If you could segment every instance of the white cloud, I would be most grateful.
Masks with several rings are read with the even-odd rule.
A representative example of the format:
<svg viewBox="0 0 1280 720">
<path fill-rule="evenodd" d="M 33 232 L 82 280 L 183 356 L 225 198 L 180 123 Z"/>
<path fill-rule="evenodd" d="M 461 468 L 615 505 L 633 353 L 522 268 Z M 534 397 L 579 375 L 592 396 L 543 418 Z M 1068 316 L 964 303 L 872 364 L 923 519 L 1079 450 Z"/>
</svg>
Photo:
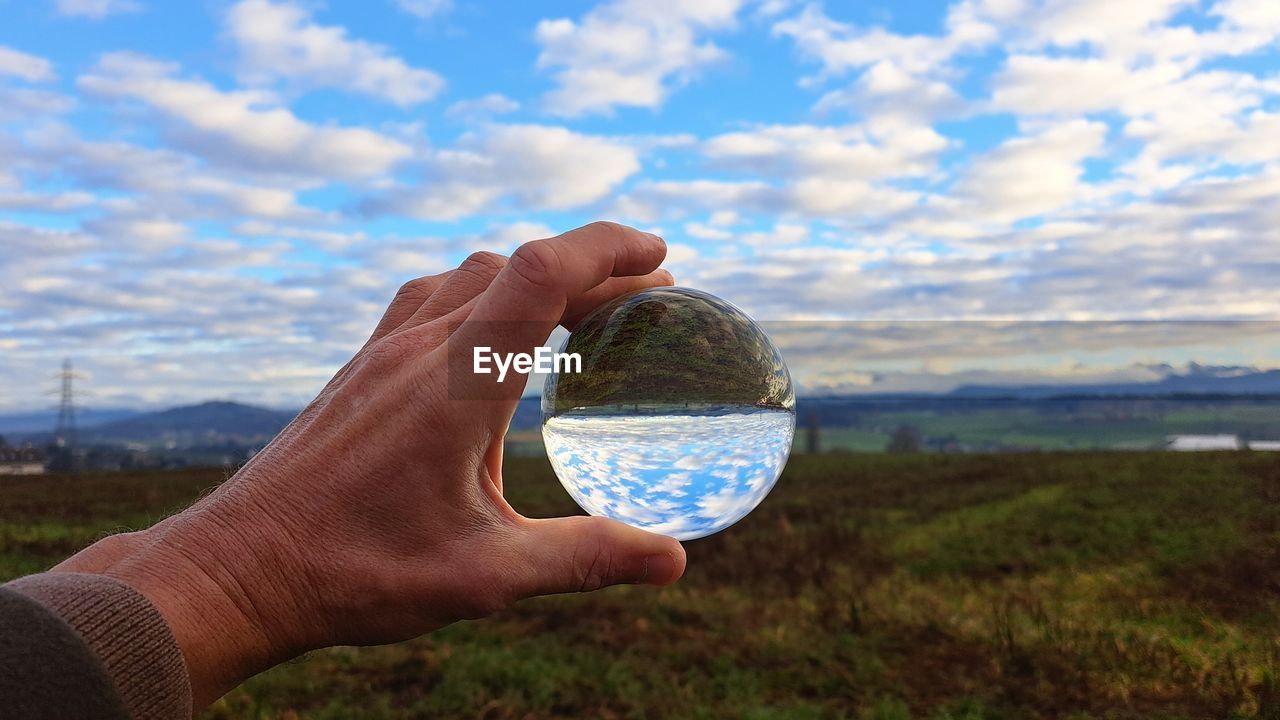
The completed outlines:
<svg viewBox="0 0 1280 720">
<path fill-rule="evenodd" d="M 985 0 L 954 5 L 952 16 L 965 15 L 979 23 L 998 28 L 1007 50 L 1017 53 L 1046 48 L 1084 52 L 1133 65 L 1146 61 L 1187 63 L 1194 66 L 1214 56 L 1239 56 L 1264 48 L 1280 36 L 1280 20 L 1276 19 L 1276 5 L 1270 0 L 1218 0 L 1214 3 L 1195 0 L 1134 0 L 1120 4 L 1103 0 L 1044 0 L 1036 2 L 1005 2 L 1001 0 Z M 1192 24 L 1178 21 L 1180 13 L 1198 9 L 1208 4 L 1205 17 L 1221 19 L 1205 29 L 1198 29 Z"/>
<path fill-rule="evenodd" d="M 867 221 L 906 211 L 914 207 L 919 199 L 918 193 L 889 186 L 876 185 L 860 180 L 841 180 L 818 177 L 798 181 L 783 193 L 783 208 L 810 217 L 843 218 L 858 221 Z"/>
<path fill-rule="evenodd" d="M 107 16 L 141 11 L 143 7 L 140 3 L 133 0 L 55 0 L 55 10 L 64 17 L 81 17 L 96 20 L 101 20 Z"/>
<path fill-rule="evenodd" d="M 797 15 L 774 22 L 772 34 L 789 37 L 802 57 L 820 63 L 821 73 L 801 80 L 801 86 L 817 87 L 831 79 L 853 73 L 858 75 L 849 86 L 824 93 L 813 108 L 820 114 L 839 109 L 873 120 L 918 125 L 963 113 L 967 104 L 953 84 L 963 75 L 953 67 L 956 56 L 981 49 L 996 41 L 999 34 L 988 6 L 1010 4 L 1001 0 L 962 0 L 952 4 L 945 19 L 946 32 L 941 35 L 903 35 L 877 27 L 866 28 L 830 19 L 818 5 L 809 5 Z"/>
<path fill-rule="evenodd" d="M 715 136 L 703 143 L 703 154 L 718 166 L 754 172 L 770 177 L 843 181 L 924 175 L 932 171 L 937 155 L 947 147 L 947 140 L 928 126 L 884 123 L 879 125 L 818 126 L 814 125 L 775 125 Z"/>
<path fill-rule="evenodd" d="M 440 15 L 446 14 L 453 8 L 453 0 L 394 0 L 394 4 L 403 11 L 423 20 L 428 20 Z"/>
<path fill-rule="evenodd" d="M 558 232 L 543 222 L 517 221 L 510 223 L 495 223 L 477 233 L 448 237 L 421 236 L 411 237 L 362 237 L 345 245 L 343 255 L 359 263 L 363 270 L 376 272 L 382 277 L 407 279 L 425 274 L 441 272 L 454 266 L 449 259 L 479 251 L 485 251 L 508 255 L 521 245 L 532 240 L 553 237 Z"/>
<path fill-rule="evenodd" d="M 1044 214 L 1084 199 L 1086 189 L 1081 180 L 1084 171 L 1083 161 L 1102 152 L 1108 128 L 1104 123 L 1078 120 L 1053 126 L 1033 134 L 1015 138 L 973 161 L 957 184 L 955 190 L 956 196 L 974 202 L 984 218 L 1000 222 Z"/>
<path fill-rule="evenodd" d="M 95 198 L 92 194 L 74 191 L 58 193 L 8 193 L 0 192 L 0 210 L 36 210 L 50 212 L 55 212 L 84 207 L 93 203 Z"/>
<path fill-rule="evenodd" d="M 346 28 L 316 24 L 300 4 L 268 0 L 241 0 L 227 12 L 227 33 L 240 49 L 240 76 L 249 82 L 266 84 L 280 78 L 305 88 L 333 87 L 367 95 L 405 107 L 432 99 L 443 89 L 444 80 L 431 70 L 412 67 L 383 46 L 348 38 Z"/>
<path fill-rule="evenodd" d="M 917 192 L 879 185 L 862 180 L 813 176 L 780 183 L 761 180 L 725 180 L 649 181 L 638 183 L 633 190 L 616 198 L 608 212 L 630 222 L 651 223 L 664 218 L 683 219 L 691 213 L 721 211 L 729 207 L 737 211 L 776 216 L 869 221 L 912 208 L 920 200 Z"/>
<path fill-rule="evenodd" d="M 791 37 L 801 55 L 822 63 L 824 74 L 837 75 L 864 68 L 877 63 L 888 62 L 912 75 L 928 74 L 943 66 L 960 47 L 968 43 L 967 39 L 951 36 L 901 35 L 879 28 L 866 29 L 831 19 L 816 5 L 809 5 L 797 16 L 780 21 L 773 26 L 773 34 Z"/>
<path fill-rule="evenodd" d="M 919 192 L 892 186 L 892 181 L 925 177 L 937 172 L 937 159 L 950 143 L 929 126 L 882 117 L 873 122 L 840 126 L 800 125 L 768 125 L 714 136 L 701 143 L 700 152 L 713 169 L 742 174 L 726 179 L 663 180 L 642 182 L 615 202 L 612 208 L 622 217 L 647 222 L 663 217 L 681 219 L 690 212 L 738 211 L 790 216 L 869 219 L 904 210 L 918 202 Z M 709 237 L 710 228 L 695 225 L 693 231 Z"/>
<path fill-rule="evenodd" d="M 0 257 L 4 262 L 6 269 L 34 257 L 47 258 L 51 256 L 67 256 L 92 250 L 98 245 L 96 239 L 80 232 L 37 228 L 0 220 Z M 15 274 L 10 277 L 16 281 L 19 276 Z"/>
<path fill-rule="evenodd" d="M 410 155 L 411 149 L 401 142 L 367 129 L 318 126 L 302 121 L 290 111 L 278 105 L 268 93 L 241 91 L 224 92 L 203 81 L 178 79 L 176 66 L 129 53 L 106 54 L 91 72 L 79 78 L 78 85 L 85 92 L 101 98 L 137 101 L 154 110 L 168 126 L 174 140 L 194 151 L 211 162 L 238 166 L 265 173 L 293 173 L 323 178 L 357 178 L 386 172 L 391 166 Z"/>
<path fill-rule="evenodd" d="M 46 59 L 0 45 L 0 76 L 11 76 L 30 82 L 44 82 L 53 80 L 55 76 L 52 64 Z"/>
<path fill-rule="evenodd" d="M 771 230 L 746 233 L 741 236 L 741 241 L 747 245 L 759 247 L 771 247 L 793 245 L 806 241 L 810 238 L 810 229 L 808 225 L 787 223 L 775 223 Z"/>
<path fill-rule="evenodd" d="M 70 135 L 57 133 L 31 139 L 22 149 L 21 160 L 39 173 L 61 173 L 88 190 L 129 194 L 111 198 L 116 207 L 132 204 L 176 218 L 225 218 L 260 217 L 301 221 L 319 219 L 320 213 L 300 206 L 295 195 L 297 180 L 280 186 L 248 181 L 235 171 L 206 167 L 190 156 L 170 150 L 146 148 L 121 142 L 89 142 Z"/>
<path fill-rule="evenodd" d="M 401 278 L 401 282 L 415 277 L 442 272 L 449 268 L 448 253 L 452 250 L 451 243 L 444 238 L 426 237 L 402 238 L 395 237 L 370 239 L 349 248 L 347 254 L 358 263 L 362 270 L 384 278 Z"/>
<path fill-rule="evenodd" d="M 191 230 L 186 224 L 161 217 L 145 217 L 122 215 L 107 215 L 84 222 L 84 229 L 95 236 L 106 240 L 109 246 L 150 253 L 177 248 L 185 244 L 191 237 Z"/>
<path fill-rule="evenodd" d="M 1084 320 L 1138 318 L 1274 319 L 1280 303 L 1280 289 L 1265 279 L 1279 271 L 1280 225 L 1280 172 L 1273 170 L 1251 177 L 1204 179 L 1138 203 L 1088 206 L 1068 214 L 1074 221 L 1048 221 L 1034 228 L 987 232 L 969 241 L 947 243 L 945 252 L 929 252 L 924 244 L 934 237 L 916 238 L 895 223 L 857 240 L 855 247 L 769 247 L 746 256 L 722 255 L 681 269 L 681 282 L 712 291 L 734 301 L 756 317 L 768 319 L 808 319 L 858 316 L 885 319 L 1031 319 Z"/>
<path fill-rule="evenodd" d="M 1096 58 L 1071 58 L 1017 55 L 1009 58 L 1006 67 L 996 76 L 992 104 L 997 109 L 1021 113 L 1069 115 L 1113 111 L 1132 117 L 1157 116 L 1163 121 L 1174 120 L 1177 115 L 1192 112 L 1202 117 L 1207 112 L 1217 117 L 1229 117 L 1245 109 L 1259 105 L 1267 94 L 1275 94 L 1279 88 L 1269 88 L 1265 82 L 1249 74 L 1223 71 L 1188 72 L 1185 67 L 1172 63 L 1151 64 L 1140 67 L 1132 67 L 1120 61 Z M 1044 87 L 1054 87 L 1055 93 L 1044 93 Z"/>
<path fill-rule="evenodd" d="M 285 238 L 305 241 L 310 245 L 328 250 L 339 250 L 369 240 L 368 236 L 362 232 L 349 232 L 283 225 L 256 220 L 252 220 L 236 224 L 231 231 L 238 236 L 260 238 Z"/>
<path fill-rule="evenodd" d="M 1280 84 L 1247 73 L 1215 69 L 1198 71 L 1184 63 L 1166 62 L 1133 66 L 1115 59 L 1013 56 L 995 79 L 992 107 L 1027 114 L 1071 116 L 1115 114 L 1123 118 L 1123 136 L 1138 143 L 1139 155 L 1122 170 L 1131 177 L 1124 190 L 1144 194 L 1177 184 L 1194 172 L 1209 170 L 1227 161 L 1246 165 L 1277 160 L 1276 146 L 1267 140 L 1268 113 L 1262 109 L 1280 93 Z M 1054 93 L 1042 92 L 1045 87 L 1055 87 Z"/>
<path fill-rule="evenodd" d="M 703 37 L 708 32 L 732 28 L 744 0 L 709 0 L 693 3 L 676 0 L 614 0 L 591 9 L 579 22 L 569 19 L 543 20 L 536 26 L 535 39 L 543 47 L 538 59 L 539 68 L 552 69 L 558 87 L 543 98 L 544 108 L 552 114 L 572 117 L 594 112 L 607 112 L 618 106 L 658 108 L 674 89 L 688 82 L 704 66 L 727 59 L 725 51 Z"/>
<path fill-rule="evenodd" d="M 1175 67 L 1167 66 L 1134 72 L 1120 63 L 1096 58 L 1083 58 L 1016 55 L 1008 59 L 1005 67 L 996 78 L 992 104 L 997 109 L 1036 114 L 1078 114 L 1116 109 L 1136 91 L 1145 91 L 1153 86 L 1174 80 L 1181 74 Z"/>
<path fill-rule="evenodd" d="M 890 61 L 880 61 L 871 66 L 850 87 L 825 93 L 815 106 L 815 110 L 820 113 L 835 109 L 840 109 L 864 115 L 883 117 L 895 117 L 910 122 L 930 121 L 942 117 L 959 113 L 966 105 L 957 92 L 946 82 L 909 73 Z"/>
<path fill-rule="evenodd" d="M 1127 0 L 1121 4 L 1103 0 L 1049 0 L 1039 5 L 1029 6 L 1023 24 L 1029 26 L 1035 39 L 1062 47 L 1069 47 L 1082 43 L 1089 43 L 1117 50 L 1123 49 L 1126 41 L 1136 37 L 1149 36 L 1150 29 L 1164 22 L 1181 9 L 1194 5 L 1197 0 Z"/>
<path fill-rule="evenodd" d="M 450 105 L 446 111 L 446 116 L 454 118 L 472 119 L 495 115 L 507 114 L 515 111 L 520 108 L 520 103 L 504 95 L 497 93 L 492 93 L 477 98 L 458 101 Z"/>
<path fill-rule="evenodd" d="M 310 397 L 363 339 L 395 287 L 396 279 L 384 276 L 379 286 L 365 284 L 367 279 L 350 270 L 324 275 L 289 273 L 278 282 L 236 275 L 236 267 L 266 263 L 280 268 L 279 249 L 211 240 L 171 252 L 133 252 L 124 247 L 100 249 L 78 235 L 28 229 L 24 235 L 0 228 L 0 256 L 24 236 L 39 248 L 4 264 L 5 286 L 15 292 L 0 294 L 0 311 L 13 320 L 5 326 L 6 358 L 0 377 L 9 388 L 20 378 L 44 378 L 62 355 L 76 356 L 78 369 L 89 371 L 96 403 L 150 404 L 224 397 L 296 407 Z M 38 403 L 45 386 L 40 383 L 6 397 L 7 403 Z M 56 252 L 80 252 L 74 260 Z M 273 389 L 269 399 L 261 391 L 265 386 Z"/>
<path fill-rule="evenodd" d="M 759 180 L 728 180 L 696 179 L 692 180 L 649 180 L 638 183 L 633 190 L 616 198 L 607 213 L 629 221 L 649 223 L 665 217 L 683 217 L 691 210 L 716 212 L 730 207 L 738 211 L 776 211 L 776 189 L 767 183 Z"/>
<path fill-rule="evenodd" d="M 733 211 L 721 210 L 712 213 L 708 221 L 709 225 L 720 227 L 726 227 L 738 224 L 740 220 L 739 214 Z"/>
<path fill-rule="evenodd" d="M 734 236 L 730 231 L 707 224 L 696 222 L 688 222 L 683 227 L 684 233 L 690 237 L 702 240 L 728 240 Z"/>
<path fill-rule="evenodd" d="M 1280 35 L 1280 6 L 1269 0 L 1220 0 L 1213 5 L 1211 12 L 1223 18 L 1232 26 L 1243 29 L 1252 28 L 1261 33 L 1266 33 L 1273 36 Z"/>
<path fill-rule="evenodd" d="M 66 113 L 76 105 L 73 98 L 59 93 L 38 89 L 0 85 L 0 121 L 19 120 L 27 121 L 34 117 L 49 118 Z"/>
<path fill-rule="evenodd" d="M 519 221 L 511 223 L 491 226 L 479 234 L 462 238 L 459 244 L 467 253 L 483 250 L 509 255 L 522 244 L 534 240 L 552 237 L 558 234 L 554 229 L 542 222 Z"/>
<path fill-rule="evenodd" d="M 454 147 L 436 150 L 427 164 L 428 177 L 420 187 L 404 188 L 368 203 L 369 211 L 400 213 L 431 219 L 456 219 L 491 208 L 502 199 L 512 199 L 522 208 L 560 210 L 580 207 L 602 199 L 641 168 L 636 149 L 605 137 L 580 134 L 561 127 L 537 125 L 494 125 L 462 137 Z"/>
</svg>

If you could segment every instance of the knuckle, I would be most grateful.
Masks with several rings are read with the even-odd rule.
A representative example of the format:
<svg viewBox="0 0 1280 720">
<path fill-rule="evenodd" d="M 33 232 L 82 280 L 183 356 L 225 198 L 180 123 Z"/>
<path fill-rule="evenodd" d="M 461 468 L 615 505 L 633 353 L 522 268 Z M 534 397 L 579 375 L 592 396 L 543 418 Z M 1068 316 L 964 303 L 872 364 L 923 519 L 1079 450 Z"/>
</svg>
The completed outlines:
<svg viewBox="0 0 1280 720">
<path fill-rule="evenodd" d="M 397 292 L 397 296 L 411 296 L 421 294 L 427 290 L 429 285 L 429 278 L 425 277 L 419 277 L 410 280 L 404 283 Z"/>
<path fill-rule="evenodd" d="M 488 251 L 478 251 L 469 255 L 462 264 L 462 267 L 469 267 L 475 269 L 486 269 L 494 271 L 499 271 L 506 265 L 507 261 L 505 257 L 499 254 Z"/>
<path fill-rule="evenodd" d="M 520 246 L 511 257 L 509 264 L 510 269 L 532 286 L 542 288 L 554 287 L 561 273 L 562 261 L 554 245 L 544 240 L 535 240 Z"/>
<path fill-rule="evenodd" d="M 506 258 L 495 253 L 480 251 L 469 256 L 461 263 L 456 271 L 458 275 L 469 279 L 466 285 L 471 285 L 476 283 L 487 286 L 507 263 Z M 464 295 L 465 291 L 461 292 L 455 291 L 454 295 Z"/>
<path fill-rule="evenodd" d="M 612 238 L 624 235 L 629 228 L 619 223 L 611 221 L 595 221 L 585 226 L 586 230 L 595 235 L 599 235 Z"/>
<path fill-rule="evenodd" d="M 573 585 L 580 592 L 594 591 L 606 586 L 614 575 L 615 556 L 603 530 L 603 523 L 594 517 L 584 525 L 584 531 L 574 554 L 573 565 L 574 572 Z"/>
<path fill-rule="evenodd" d="M 391 305 L 398 305 L 408 303 L 420 303 L 430 296 L 435 278 L 429 277 L 418 277 L 404 283 L 397 291 Z"/>
<path fill-rule="evenodd" d="M 405 362 L 409 352 L 409 347 L 400 337 L 393 335 L 377 341 L 368 349 L 365 365 L 375 372 L 379 372 L 398 367 Z"/>
</svg>

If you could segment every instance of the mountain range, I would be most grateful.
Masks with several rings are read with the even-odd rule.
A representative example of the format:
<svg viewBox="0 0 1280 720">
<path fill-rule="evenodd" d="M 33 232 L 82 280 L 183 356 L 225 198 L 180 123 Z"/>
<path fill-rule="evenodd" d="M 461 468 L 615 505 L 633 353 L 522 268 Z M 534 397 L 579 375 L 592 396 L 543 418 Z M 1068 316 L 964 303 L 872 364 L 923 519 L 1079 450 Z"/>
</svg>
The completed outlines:
<svg viewBox="0 0 1280 720">
<path fill-rule="evenodd" d="M 212 401 L 199 404 L 149 412 L 119 410 L 99 413 L 111 419 L 91 423 L 92 413 L 83 413 L 77 435 L 81 444 L 162 443 L 180 446 L 263 443 L 276 435 L 296 415 L 296 411 L 283 411 L 226 401 Z M 27 441 L 38 445 L 49 442 L 54 434 L 51 428 L 56 419 L 45 415 L 44 429 L 7 430 L 10 441 Z M 30 414 L 0 416 L 0 427 L 12 427 L 19 421 L 33 419 Z"/>
<path fill-rule="evenodd" d="M 117 444 L 132 442 L 183 447 L 228 444 L 253 445 L 265 442 L 285 427 L 298 411 L 271 409 L 227 401 L 214 401 L 146 413 L 122 408 L 81 412 L 79 436 L 81 444 Z M 1066 396 L 1118 397 L 1123 396 L 1150 397 L 1181 395 L 1280 395 L 1280 371 L 1191 364 L 1182 372 L 1172 372 L 1157 381 L 1087 385 L 1040 384 L 1016 385 L 964 385 L 946 394 L 913 396 L 919 401 L 944 403 L 980 399 L 1004 399 L 1033 401 Z M 11 442 L 49 443 L 57 413 L 50 412 L 0 414 L 0 431 Z M 538 397 L 525 397 L 519 404 L 512 422 L 513 430 L 536 430 L 540 421 L 540 403 Z M 822 399 L 823 404 L 838 399 L 852 405 L 876 401 L 876 397 L 852 396 Z"/>
<path fill-rule="evenodd" d="M 959 387 L 948 394 L 955 397 L 974 398 L 1008 397 L 1024 399 L 1039 399 L 1064 396 L 1145 396 L 1213 394 L 1228 395 L 1267 395 L 1280 394 L 1280 369 L 1264 370 L 1238 366 L 1214 366 L 1190 363 L 1182 373 L 1167 365 L 1151 366 L 1152 371 L 1169 373 L 1157 381 L 1095 384 L 1033 384 L 1008 386 L 986 385 L 968 385 Z"/>
<path fill-rule="evenodd" d="M 0 413 L 0 434 L 28 435 L 49 430 L 55 427 L 58 413 L 56 409 L 8 413 Z M 77 424 L 87 427 L 136 416 L 143 413 L 137 410 L 126 408 L 93 408 L 77 410 Z"/>
</svg>

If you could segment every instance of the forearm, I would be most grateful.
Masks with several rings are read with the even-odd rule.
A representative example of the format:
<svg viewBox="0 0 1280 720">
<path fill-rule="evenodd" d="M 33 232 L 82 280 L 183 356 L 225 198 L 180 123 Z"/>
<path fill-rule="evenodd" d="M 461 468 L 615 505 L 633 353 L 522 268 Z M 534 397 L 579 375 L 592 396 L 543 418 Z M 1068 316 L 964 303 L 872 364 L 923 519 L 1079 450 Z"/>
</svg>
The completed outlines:
<svg viewBox="0 0 1280 720">
<path fill-rule="evenodd" d="M 293 616 L 276 608 L 290 605 L 280 580 L 290 572 L 278 565 L 273 572 L 266 569 L 278 539 L 244 534 L 245 529 L 263 525 L 247 518 L 232 533 L 209 512 L 197 506 L 148 530 L 105 538 L 54 568 L 54 573 L 90 573 L 122 583 L 143 596 L 162 618 L 181 653 L 190 684 L 189 711 L 198 712 L 250 676 L 310 649 L 292 623 Z M 271 610 L 264 607 L 273 591 L 278 597 L 270 598 Z"/>
</svg>

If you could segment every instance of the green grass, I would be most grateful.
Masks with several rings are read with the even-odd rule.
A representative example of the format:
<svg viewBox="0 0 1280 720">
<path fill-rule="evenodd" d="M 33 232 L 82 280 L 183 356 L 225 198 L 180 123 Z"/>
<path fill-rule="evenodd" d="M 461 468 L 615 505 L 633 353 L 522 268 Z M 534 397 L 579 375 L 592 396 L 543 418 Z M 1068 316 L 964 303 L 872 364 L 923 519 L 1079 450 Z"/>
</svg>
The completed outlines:
<svg viewBox="0 0 1280 720">
<path fill-rule="evenodd" d="M 690 561 L 686 578 L 671 588 L 620 587 L 590 595 L 530 600 L 487 620 L 455 624 L 423 639 L 391 646 L 323 650 L 254 678 L 210 709 L 208 718 L 813 718 L 999 720 L 1029 718 L 1280 718 L 1280 458 L 1269 454 L 1042 453 L 1019 455 L 827 455 L 794 457 L 775 491 L 755 513 L 724 533 L 687 544 Z M 0 480 L 0 572 L 7 576 L 44 568 L 105 532 L 142 525 L 185 503 L 221 479 L 217 471 Z M 509 458 L 507 489 L 517 509 L 542 516 L 576 511 L 541 458 Z"/>
<path fill-rule="evenodd" d="M 930 439 L 949 439 L 978 448 L 1005 447 L 1050 450 L 1087 450 L 1160 448 L 1168 435 L 1228 433 L 1255 438 L 1280 438 L 1280 412 L 1272 405 L 1258 405 L 1229 402 L 1185 402 L 1182 406 L 1160 409 L 1135 400 L 1072 411 L 1058 408 L 1051 411 L 1033 406 L 985 408 L 958 407 L 950 410 L 869 410 L 860 414 L 856 427 L 822 427 L 820 434 L 823 449 L 863 452 L 883 451 L 896 427 L 911 425 Z M 806 440 L 803 412 L 797 431 L 797 447 L 803 448 Z"/>
</svg>

